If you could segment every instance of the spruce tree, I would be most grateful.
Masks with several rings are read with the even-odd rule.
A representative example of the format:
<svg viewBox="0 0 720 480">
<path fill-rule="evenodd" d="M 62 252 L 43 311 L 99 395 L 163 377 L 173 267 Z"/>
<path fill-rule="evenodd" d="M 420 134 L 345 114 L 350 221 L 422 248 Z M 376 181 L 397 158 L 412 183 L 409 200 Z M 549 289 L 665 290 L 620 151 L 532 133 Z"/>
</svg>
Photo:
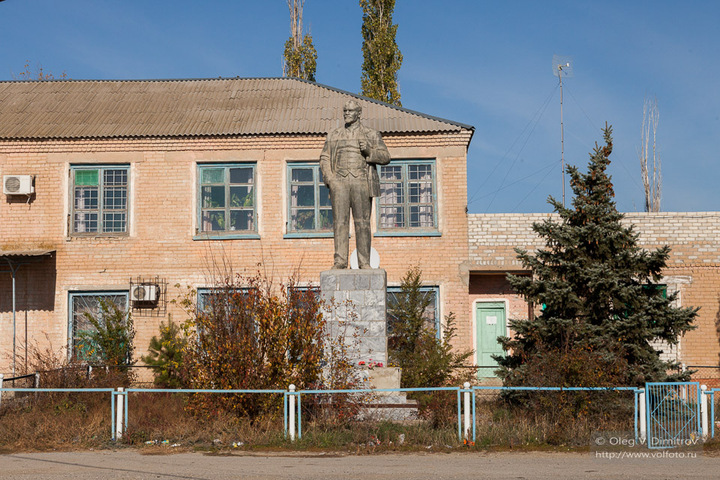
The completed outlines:
<svg viewBox="0 0 720 480">
<path fill-rule="evenodd" d="M 524 267 L 532 271 L 532 276 L 507 276 L 512 287 L 534 307 L 535 318 L 509 321 L 514 336 L 499 339 L 509 356 L 498 358 L 501 376 L 507 384 L 541 384 L 548 378 L 563 382 L 565 386 L 591 386 L 615 384 L 639 385 L 649 381 L 665 381 L 686 378 L 687 374 L 673 372 L 678 365 L 663 360 L 650 343 L 657 339 L 674 345 L 691 328 L 698 309 L 673 307 L 676 294 L 666 295 L 659 287 L 670 250 L 668 245 L 650 252 L 638 246 L 638 237 L 633 228 L 622 224 L 623 215 L 616 210 L 613 186 L 607 171 L 612 150 L 611 127 L 604 128 L 605 146 L 596 145 L 585 174 L 581 173 L 575 167 L 567 166 L 573 195 L 572 208 L 567 208 L 550 196 L 549 202 L 560 217 L 559 221 L 550 219 L 533 224 L 534 231 L 545 240 L 545 247 L 532 254 L 516 248 L 519 259 Z"/>
<path fill-rule="evenodd" d="M 392 24 L 392 17 L 395 4 L 395 0 L 360 0 L 360 5 L 363 10 L 362 36 L 364 41 L 362 46 L 363 60 L 361 81 L 362 95 L 394 105 L 401 106 L 397 77 L 403 58 L 395 39 L 398 26 Z"/>
</svg>

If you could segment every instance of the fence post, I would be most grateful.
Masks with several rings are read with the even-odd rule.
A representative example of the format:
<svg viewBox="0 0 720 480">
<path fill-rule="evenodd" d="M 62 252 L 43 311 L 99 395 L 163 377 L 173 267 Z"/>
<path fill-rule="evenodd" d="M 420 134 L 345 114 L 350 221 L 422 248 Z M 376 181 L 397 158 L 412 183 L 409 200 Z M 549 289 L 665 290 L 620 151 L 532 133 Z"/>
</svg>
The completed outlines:
<svg viewBox="0 0 720 480">
<path fill-rule="evenodd" d="M 708 398 L 706 393 L 707 387 L 706 385 L 701 385 L 701 397 L 700 405 L 702 424 L 701 422 L 702 435 L 704 441 L 708 438 L 709 428 Z"/>
<path fill-rule="evenodd" d="M 715 438 L 715 428 L 716 424 L 715 417 L 715 390 L 714 388 L 710 390 L 710 430 L 711 438 Z"/>
<path fill-rule="evenodd" d="M 87 379 L 88 381 L 91 380 L 92 374 L 92 365 L 88 365 L 87 372 Z"/>
<path fill-rule="evenodd" d="M 121 439 L 124 431 L 124 388 L 119 386 L 117 390 L 116 401 L 116 430 L 115 435 L 116 441 Z"/>
<path fill-rule="evenodd" d="M 296 420 L 295 416 L 296 404 L 296 396 L 294 393 L 296 390 L 296 386 L 290 383 L 289 388 L 290 395 L 289 396 L 289 432 L 290 440 L 293 441 L 295 440 L 295 424 Z"/>
<path fill-rule="evenodd" d="M 38 372 L 36 372 L 34 378 L 34 388 L 36 388 L 36 389 L 40 387 L 40 373 Z"/>
<path fill-rule="evenodd" d="M 4 375 L 2 374 L 0 374 L 0 389 L 2 389 L 3 387 Z M 0 390 L 0 407 L 1 405 L 2 393 L 4 393 Z"/>
<path fill-rule="evenodd" d="M 639 389 L 639 419 L 640 439 L 641 443 L 647 439 L 647 425 L 646 402 L 646 389 Z"/>
<path fill-rule="evenodd" d="M 464 440 L 470 440 L 469 436 L 470 434 L 470 420 L 471 414 L 470 407 L 470 383 L 466 381 L 463 385 L 464 393 L 463 399 L 464 407 Z"/>
</svg>

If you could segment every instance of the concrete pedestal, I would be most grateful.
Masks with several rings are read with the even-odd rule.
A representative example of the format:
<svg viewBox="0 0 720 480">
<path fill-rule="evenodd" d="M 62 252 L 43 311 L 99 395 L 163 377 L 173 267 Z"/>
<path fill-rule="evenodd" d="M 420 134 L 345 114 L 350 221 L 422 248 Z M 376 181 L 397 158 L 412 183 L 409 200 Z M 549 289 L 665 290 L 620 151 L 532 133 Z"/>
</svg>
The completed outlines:
<svg viewBox="0 0 720 480">
<path fill-rule="evenodd" d="M 332 339 L 342 335 L 349 348 L 350 359 L 356 366 L 361 360 L 367 363 L 371 360 L 387 366 L 386 303 L 386 273 L 384 269 L 346 270 L 330 270 L 322 272 L 320 276 L 321 298 L 325 302 L 328 333 Z"/>
</svg>

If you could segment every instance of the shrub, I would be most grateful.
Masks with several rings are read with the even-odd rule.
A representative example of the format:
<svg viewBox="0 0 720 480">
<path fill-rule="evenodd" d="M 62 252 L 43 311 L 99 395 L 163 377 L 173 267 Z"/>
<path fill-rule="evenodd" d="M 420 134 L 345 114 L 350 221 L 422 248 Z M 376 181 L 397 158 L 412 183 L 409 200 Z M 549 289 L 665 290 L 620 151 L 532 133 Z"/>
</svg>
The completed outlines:
<svg viewBox="0 0 720 480">
<path fill-rule="evenodd" d="M 100 310 L 96 316 L 88 312 L 84 313 L 86 320 L 92 325 L 93 329 L 81 332 L 78 349 L 86 359 L 97 361 L 105 365 L 114 366 L 128 366 L 134 364 L 133 357 L 135 332 L 131 312 L 122 309 L 113 303 L 100 300 Z"/>
<path fill-rule="evenodd" d="M 468 358 L 472 355 L 472 351 L 458 352 L 453 349 L 451 342 L 456 335 L 455 318 L 453 313 L 446 315 L 442 336 L 438 337 L 432 325 L 426 320 L 426 312 L 432 300 L 428 292 L 422 291 L 421 271 L 417 266 L 407 272 L 402 281 L 400 294 L 396 296 L 398 302 L 388 307 L 388 317 L 390 333 L 388 340 L 389 362 L 402 368 L 401 387 L 406 388 L 456 386 L 468 380 L 472 374 L 469 369 L 465 369 Z M 445 425 L 457 420 L 454 408 L 453 392 L 415 392 L 409 396 L 419 401 L 420 414 L 435 426 Z"/>
<path fill-rule="evenodd" d="M 161 321 L 160 328 L 160 337 L 153 336 L 148 347 L 148 354 L 141 357 L 141 359 L 146 365 L 154 367 L 155 374 L 154 383 L 156 386 L 166 388 L 180 388 L 184 386 L 183 378 L 181 374 L 183 361 L 183 351 L 187 343 L 187 339 L 183 333 L 182 329 L 169 318 L 167 323 Z"/>
<path fill-rule="evenodd" d="M 523 371 L 512 371 L 504 378 L 505 386 L 559 387 L 613 387 L 621 384 L 628 366 L 622 355 L 608 355 L 607 352 L 594 350 L 590 347 L 576 348 L 559 348 L 539 344 L 535 353 L 525 360 Z M 622 396 L 613 391 L 560 391 L 541 392 L 515 392 L 504 396 L 513 403 L 518 403 L 527 407 L 539 414 L 546 415 L 559 423 L 565 424 L 580 418 L 597 417 L 608 418 L 627 408 Z"/>
<path fill-rule="evenodd" d="M 421 271 L 417 266 L 407 272 L 402 281 L 401 292 L 397 297 L 397 302 L 388 308 L 389 320 L 391 331 L 388 341 L 389 355 L 390 362 L 402 368 L 401 386 L 409 388 L 444 386 L 461 382 L 465 375 L 457 373 L 466 363 L 472 352 L 455 352 L 451 343 L 456 334 L 455 316 L 452 312 L 446 316 L 442 335 L 439 339 L 432 326 L 428 325 L 425 313 L 431 302 L 430 293 L 422 291 Z"/>
<path fill-rule="evenodd" d="M 316 388 L 325 384 L 323 368 L 327 370 L 326 379 L 338 389 L 342 379 L 348 379 L 348 373 L 336 370 L 347 367 L 343 349 L 326 348 L 325 321 L 322 314 L 322 306 L 314 290 L 297 288 L 293 278 L 277 289 L 263 276 L 246 277 L 238 276 L 227 279 L 211 291 L 199 309 L 195 301 L 195 292 L 190 291 L 181 302 L 190 316 L 184 327 L 188 340 L 183 352 L 183 370 L 187 382 L 194 388 L 229 389 L 286 389 L 289 384 L 295 384 L 298 389 Z M 282 396 L 244 394 L 240 395 L 206 395 L 193 397 L 191 407 L 211 415 L 213 411 L 222 410 L 252 417 L 269 413 L 278 413 L 282 405 Z"/>
</svg>

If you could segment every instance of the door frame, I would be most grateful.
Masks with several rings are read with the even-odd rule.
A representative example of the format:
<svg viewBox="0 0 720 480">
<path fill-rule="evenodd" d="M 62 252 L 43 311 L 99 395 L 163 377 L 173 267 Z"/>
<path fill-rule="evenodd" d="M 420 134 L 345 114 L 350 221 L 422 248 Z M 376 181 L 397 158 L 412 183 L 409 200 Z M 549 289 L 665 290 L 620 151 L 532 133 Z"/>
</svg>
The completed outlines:
<svg viewBox="0 0 720 480">
<path fill-rule="evenodd" d="M 477 344 L 478 340 L 477 335 L 478 335 L 477 328 L 478 325 L 477 312 L 479 304 L 491 303 L 495 304 L 502 303 L 504 307 L 505 315 L 505 335 L 509 337 L 509 328 L 508 324 L 509 316 L 509 300 L 506 298 L 494 298 L 483 298 L 475 299 L 472 304 L 472 323 L 473 357 L 474 365 L 478 365 L 478 353 Z"/>
</svg>

